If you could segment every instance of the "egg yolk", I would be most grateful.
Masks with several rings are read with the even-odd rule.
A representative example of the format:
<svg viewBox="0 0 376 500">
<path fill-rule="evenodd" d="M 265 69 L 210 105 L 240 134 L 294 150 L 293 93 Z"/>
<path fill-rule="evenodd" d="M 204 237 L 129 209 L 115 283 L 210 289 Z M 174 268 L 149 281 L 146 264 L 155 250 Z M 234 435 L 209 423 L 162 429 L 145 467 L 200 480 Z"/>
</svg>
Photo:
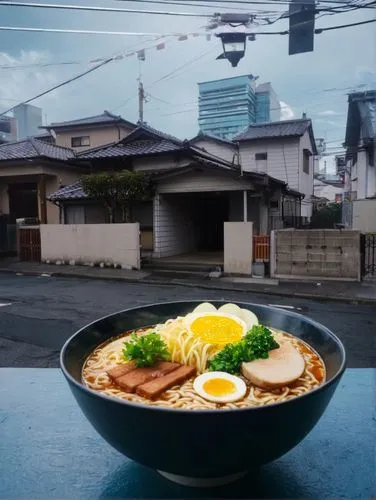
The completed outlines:
<svg viewBox="0 0 376 500">
<path fill-rule="evenodd" d="M 200 317 L 193 321 L 191 325 L 191 330 L 194 335 L 204 342 L 219 345 L 236 342 L 242 339 L 243 327 L 241 325 L 231 318 L 224 317 L 220 316 L 210 315 Z"/>
<path fill-rule="evenodd" d="M 203 384 L 203 388 L 205 392 L 209 395 L 214 396 L 219 396 L 219 397 L 228 395 L 232 394 L 236 391 L 236 387 L 233 382 L 226 379 L 220 378 L 214 378 L 208 380 Z"/>
</svg>

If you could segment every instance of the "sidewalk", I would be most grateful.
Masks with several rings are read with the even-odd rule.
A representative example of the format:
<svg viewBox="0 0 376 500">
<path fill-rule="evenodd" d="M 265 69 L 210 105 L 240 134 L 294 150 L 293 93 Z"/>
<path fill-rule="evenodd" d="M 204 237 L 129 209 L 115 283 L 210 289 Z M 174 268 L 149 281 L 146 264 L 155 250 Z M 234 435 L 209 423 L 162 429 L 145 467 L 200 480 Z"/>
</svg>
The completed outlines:
<svg viewBox="0 0 376 500">
<path fill-rule="evenodd" d="M 0 274 L 13 274 L 52 277 L 69 277 L 89 279 L 99 279 L 116 280 L 166 286 L 171 285 L 176 285 L 208 289 L 214 289 L 228 291 L 241 291 L 278 296 L 285 296 L 307 298 L 318 300 L 367 303 L 376 303 L 376 281 L 365 281 L 361 283 L 352 282 L 322 281 L 318 282 L 288 281 L 276 281 L 268 279 L 244 278 L 220 278 L 214 279 L 193 277 L 188 275 L 178 274 L 168 277 L 161 277 L 158 273 L 108 268 L 103 268 L 83 266 L 51 265 L 34 262 L 20 262 L 13 259 L 1 259 L 0 264 Z"/>
</svg>

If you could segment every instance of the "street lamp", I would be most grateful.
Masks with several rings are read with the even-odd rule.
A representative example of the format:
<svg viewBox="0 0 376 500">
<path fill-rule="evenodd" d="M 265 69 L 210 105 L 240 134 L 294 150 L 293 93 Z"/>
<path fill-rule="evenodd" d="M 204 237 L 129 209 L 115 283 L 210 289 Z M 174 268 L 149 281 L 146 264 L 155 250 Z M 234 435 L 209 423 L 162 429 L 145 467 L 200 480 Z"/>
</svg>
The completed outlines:
<svg viewBox="0 0 376 500">
<path fill-rule="evenodd" d="M 223 47 L 223 53 L 216 59 L 227 59 L 231 63 L 232 67 L 236 67 L 241 58 L 243 58 L 245 53 L 246 47 L 246 40 L 247 34 L 240 32 L 227 32 L 215 35 L 221 39 Z"/>
</svg>

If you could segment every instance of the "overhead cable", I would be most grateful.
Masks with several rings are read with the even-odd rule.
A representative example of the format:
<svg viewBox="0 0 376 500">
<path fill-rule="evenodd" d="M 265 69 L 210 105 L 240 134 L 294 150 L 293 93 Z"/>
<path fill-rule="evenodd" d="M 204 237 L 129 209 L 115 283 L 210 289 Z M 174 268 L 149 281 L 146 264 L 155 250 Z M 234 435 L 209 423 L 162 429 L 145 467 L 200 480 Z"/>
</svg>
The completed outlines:
<svg viewBox="0 0 376 500">
<path fill-rule="evenodd" d="M 16 7 L 37 8 L 49 9 L 70 10 L 86 11 L 128 13 L 148 14 L 159 15 L 173 16 L 196 17 L 204 17 L 209 18 L 213 16 L 210 14 L 187 12 L 173 12 L 167 11 L 145 10 L 128 9 L 111 7 L 91 6 L 82 6 L 70 4 L 52 4 L 21 2 L 5 1 L 1 0 L 0 5 Z"/>
</svg>

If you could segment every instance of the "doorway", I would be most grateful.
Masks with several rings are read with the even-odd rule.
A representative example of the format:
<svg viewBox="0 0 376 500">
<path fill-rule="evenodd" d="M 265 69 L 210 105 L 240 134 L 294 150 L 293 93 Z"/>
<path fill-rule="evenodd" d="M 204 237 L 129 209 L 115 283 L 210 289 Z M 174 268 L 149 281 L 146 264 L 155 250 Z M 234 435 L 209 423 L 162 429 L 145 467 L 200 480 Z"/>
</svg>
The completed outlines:
<svg viewBox="0 0 376 500">
<path fill-rule="evenodd" d="M 212 252 L 223 251 L 224 227 L 224 222 L 229 221 L 229 200 L 228 193 L 203 193 L 195 197 L 194 203 L 196 207 L 195 216 L 195 225 L 197 232 L 197 251 Z"/>
<path fill-rule="evenodd" d="M 38 209 L 38 188 L 37 183 L 16 183 L 14 184 L 9 184 L 8 188 L 9 202 L 9 214 L 11 222 L 15 222 L 19 218 L 38 218 L 39 214 Z"/>
</svg>

